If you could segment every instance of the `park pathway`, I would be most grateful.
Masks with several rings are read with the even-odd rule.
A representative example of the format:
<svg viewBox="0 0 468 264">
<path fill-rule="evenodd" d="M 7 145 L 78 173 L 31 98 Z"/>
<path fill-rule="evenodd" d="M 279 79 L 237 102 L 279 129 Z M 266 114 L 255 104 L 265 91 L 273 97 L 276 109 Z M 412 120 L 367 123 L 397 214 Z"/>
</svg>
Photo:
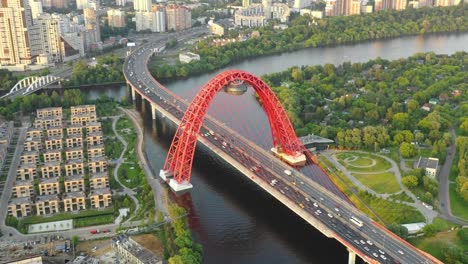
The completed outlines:
<svg viewBox="0 0 468 264">
<path fill-rule="evenodd" d="M 363 184 L 357 179 L 337 160 L 335 155 L 340 151 L 333 150 L 329 150 L 321 153 L 322 155 L 336 166 L 338 170 L 342 171 L 347 178 L 352 181 L 352 183 L 360 189 L 368 192 L 378 197 L 388 200 L 390 196 L 403 192 L 413 199 L 415 202 L 398 201 L 401 203 L 415 208 L 423 214 L 427 222 L 431 223 L 438 214 L 437 212 L 426 207 L 417 199 L 417 197 L 404 186 L 401 181 L 401 174 L 398 166 L 395 161 L 386 156 L 380 155 L 373 153 L 371 154 L 384 159 L 391 164 L 391 168 L 386 170 L 380 171 L 378 172 L 389 172 L 395 175 L 396 178 L 399 185 L 402 190 L 398 192 L 389 194 L 384 194 L 378 193 Z M 369 154 L 368 152 L 355 151 L 356 153 Z M 364 171 L 362 174 L 366 174 Z"/>
</svg>

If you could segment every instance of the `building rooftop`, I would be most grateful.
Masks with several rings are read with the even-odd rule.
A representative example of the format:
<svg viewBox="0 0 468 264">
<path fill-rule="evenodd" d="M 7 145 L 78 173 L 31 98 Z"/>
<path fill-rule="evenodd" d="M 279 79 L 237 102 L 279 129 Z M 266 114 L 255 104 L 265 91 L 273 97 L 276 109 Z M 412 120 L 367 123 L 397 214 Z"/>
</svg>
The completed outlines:
<svg viewBox="0 0 468 264">
<path fill-rule="evenodd" d="M 81 138 L 82 138 L 82 134 L 78 134 L 79 133 L 75 134 L 68 134 L 66 137 L 66 139 Z"/>
<path fill-rule="evenodd" d="M 35 121 L 42 120 L 58 120 L 62 121 L 62 116 L 46 116 L 44 117 L 37 117 Z"/>
<path fill-rule="evenodd" d="M 98 145 L 93 145 L 88 147 L 88 151 L 91 149 L 97 149 L 104 148 L 104 144 L 96 144 Z"/>
<path fill-rule="evenodd" d="M 98 188 L 100 189 L 95 189 L 90 192 L 89 196 L 98 195 L 111 194 L 111 192 L 110 188 Z"/>
<path fill-rule="evenodd" d="M 87 127 L 90 126 L 101 126 L 101 122 L 89 122 L 88 124 L 87 122 Z"/>
<path fill-rule="evenodd" d="M 51 161 L 47 162 L 44 162 L 42 166 L 43 167 L 51 167 L 60 166 L 60 162 L 58 161 Z"/>
<path fill-rule="evenodd" d="M 38 137 L 29 137 L 27 138 L 26 138 L 25 142 L 37 142 L 41 143 L 41 139 Z"/>
<path fill-rule="evenodd" d="M 80 124 L 72 124 L 68 125 L 67 129 L 70 128 L 81 128 L 82 130 L 83 126 Z"/>
<path fill-rule="evenodd" d="M 109 177 L 108 172 L 101 172 L 97 173 L 94 173 L 90 175 L 90 179 L 97 178 L 107 178 Z"/>
<path fill-rule="evenodd" d="M 65 152 L 66 150 L 66 152 L 71 151 L 75 151 L 82 150 L 83 152 L 83 148 L 81 147 L 72 147 L 70 148 L 66 148 Z"/>
<path fill-rule="evenodd" d="M 21 163 L 18 167 L 18 169 L 26 169 L 33 168 L 37 168 L 36 164 L 28 163 L 27 164 Z"/>
<path fill-rule="evenodd" d="M 62 140 L 62 137 L 60 136 L 50 136 L 52 137 L 48 137 L 44 140 L 48 141 L 46 140 Z"/>
<path fill-rule="evenodd" d="M 74 174 L 76 175 L 66 176 L 64 179 L 64 181 L 73 181 L 84 180 L 84 175 L 82 174 Z"/>
<path fill-rule="evenodd" d="M 14 204 L 18 205 L 27 203 L 31 204 L 32 203 L 29 197 L 22 197 L 18 198 L 11 198 L 8 203 L 9 205 Z"/>
<path fill-rule="evenodd" d="M 64 193 L 63 198 L 64 199 L 79 198 L 86 197 L 84 192 L 67 192 L 69 193 Z"/>
<path fill-rule="evenodd" d="M 19 180 L 21 181 L 16 181 L 14 185 L 15 186 L 26 186 L 33 185 L 33 184 L 32 180 Z"/>
<path fill-rule="evenodd" d="M 429 168 L 436 169 L 438 168 L 438 164 L 439 160 L 436 158 L 428 158 L 420 157 L 417 163 L 417 168 Z"/>
<path fill-rule="evenodd" d="M 92 133 L 88 133 L 87 137 L 93 136 L 94 137 L 99 136 L 103 136 L 102 132 L 90 132 Z"/>
<path fill-rule="evenodd" d="M 83 164 L 83 160 L 79 159 L 74 159 L 76 160 L 66 160 L 66 165 L 73 164 Z"/>
<path fill-rule="evenodd" d="M 82 113 L 78 114 L 73 114 L 71 115 L 71 119 L 75 118 L 88 117 L 96 117 L 96 113 Z"/>
<path fill-rule="evenodd" d="M 132 239 L 126 236 L 121 235 L 112 239 L 113 243 L 122 247 L 123 248 L 132 255 L 143 263 L 161 263 L 161 259 L 155 255 L 150 251 L 144 247 L 142 246 Z"/>
<path fill-rule="evenodd" d="M 59 200 L 58 196 L 56 195 L 43 195 L 41 196 L 37 196 L 36 198 L 36 202 L 40 201 L 44 201 Z"/>
<path fill-rule="evenodd" d="M 50 178 L 43 178 L 39 179 L 39 184 L 55 183 L 58 183 L 59 182 L 58 179 L 59 181 L 58 177 L 54 177 Z"/>
<path fill-rule="evenodd" d="M 38 151 L 23 151 L 21 155 L 24 156 L 34 155 L 38 155 Z"/>
<path fill-rule="evenodd" d="M 94 162 L 107 161 L 106 157 L 104 156 L 99 156 L 101 157 L 97 157 L 89 158 L 89 162 Z"/>
<path fill-rule="evenodd" d="M 61 126 L 51 126 L 47 129 L 50 130 L 58 129 L 62 130 L 64 128 Z"/>
<path fill-rule="evenodd" d="M 304 136 L 299 138 L 301 142 L 305 145 L 315 143 L 334 143 L 334 140 L 333 140 L 326 138 L 321 137 L 313 134 L 308 134 L 310 135 Z"/>
<path fill-rule="evenodd" d="M 50 149 L 48 150 L 47 150 L 43 153 L 45 154 L 60 153 L 60 155 L 62 151 L 60 150 L 62 149 Z"/>
<path fill-rule="evenodd" d="M 62 111 L 62 107 L 45 107 L 47 108 L 43 108 L 37 109 L 37 112 L 46 111 L 52 111 L 57 110 Z"/>
</svg>

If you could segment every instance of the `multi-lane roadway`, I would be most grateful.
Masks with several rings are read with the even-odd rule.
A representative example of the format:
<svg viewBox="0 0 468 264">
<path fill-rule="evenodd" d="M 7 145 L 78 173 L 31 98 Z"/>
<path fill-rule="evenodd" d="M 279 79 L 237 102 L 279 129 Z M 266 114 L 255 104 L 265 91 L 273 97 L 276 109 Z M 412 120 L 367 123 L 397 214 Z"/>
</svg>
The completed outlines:
<svg viewBox="0 0 468 264">
<path fill-rule="evenodd" d="M 324 225 L 333 236 L 352 251 L 356 252 L 368 262 L 393 263 L 439 263 L 437 260 L 417 249 L 376 223 L 347 202 L 342 193 L 333 191 L 337 187 L 323 186 L 319 184 L 327 175 L 316 165 L 310 165 L 307 175 L 293 169 L 253 143 L 211 117 L 207 116 L 199 138 L 203 138 L 208 141 L 220 151 L 230 156 L 251 171 L 253 176 L 262 180 Z M 166 38 L 141 46 L 128 56 L 124 65 L 124 74 L 129 83 L 143 98 L 180 121 L 188 107 L 187 102 L 168 90 L 152 78 L 147 68 L 147 62 L 154 52 L 165 45 Z M 202 31 L 191 31 L 177 36 L 179 42 L 196 37 Z M 290 169 L 291 175 L 284 172 Z"/>
</svg>

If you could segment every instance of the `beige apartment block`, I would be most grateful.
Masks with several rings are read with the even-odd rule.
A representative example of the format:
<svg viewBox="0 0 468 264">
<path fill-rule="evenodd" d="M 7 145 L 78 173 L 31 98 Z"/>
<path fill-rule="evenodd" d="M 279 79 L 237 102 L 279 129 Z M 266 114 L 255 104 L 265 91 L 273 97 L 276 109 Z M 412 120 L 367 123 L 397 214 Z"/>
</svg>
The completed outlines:
<svg viewBox="0 0 468 264">
<path fill-rule="evenodd" d="M 88 147 L 88 158 L 93 158 L 105 156 L 105 149 L 103 144 L 99 144 L 101 145 L 93 145 Z"/>
<path fill-rule="evenodd" d="M 47 108 L 37 109 L 36 114 L 37 112 L 37 118 L 56 117 L 62 117 L 63 115 L 62 107 L 51 107 Z"/>
<path fill-rule="evenodd" d="M 95 157 L 97 158 L 93 158 L 89 159 L 88 164 L 89 173 L 92 174 L 98 173 L 107 172 L 107 159 L 104 157 Z"/>
<path fill-rule="evenodd" d="M 58 149 L 62 149 L 63 143 L 63 141 L 61 137 L 56 137 L 56 136 L 54 137 L 50 137 L 46 138 L 44 142 L 45 148 L 45 150 L 51 150 Z"/>
<path fill-rule="evenodd" d="M 103 136 L 101 132 L 95 132 L 93 133 L 88 133 L 87 136 L 87 142 L 88 146 L 99 145 L 104 144 Z"/>
<path fill-rule="evenodd" d="M 92 123 L 88 123 L 86 127 L 88 135 L 90 133 L 102 132 L 102 129 L 101 122 L 90 122 Z"/>
<path fill-rule="evenodd" d="M 78 115 L 72 115 L 71 120 L 71 124 L 74 125 L 80 125 L 87 126 L 88 123 L 97 122 L 97 118 L 96 115 L 90 114 L 82 114 Z"/>
<path fill-rule="evenodd" d="M 48 162 L 43 164 L 43 166 L 41 166 L 41 172 L 42 178 L 54 178 L 59 177 L 63 174 L 61 174 L 61 169 L 60 162 L 54 161 L 56 162 Z"/>
<path fill-rule="evenodd" d="M 44 215 L 48 215 L 58 213 L 60 208 L 59 205 L 59 199 L 57 195 L 46 195 L 42 196 L 38 196 L 35 203 L 36 213 L 39 216 Z"/>
<path fill-rule="evenodd" d="M 27 132 L 27 136 L 25 137 L 30 138 L 39 138 L 40 141 L 42 138 L 42 131 L 41 129 L 37 129 L 37 128 L 32 127 L 30 128 L 29 128 Z"/>
<path fill-rule="evenodd" d="M 109 177 L 107 172 L 103 172 L 101 173 L 91 174 L 89 179 L 90 187 L 92 190 L 94 189 L 109 188 Z"/>
<path fill-rule="evenodd" d="M 46 131 L 47 137 L 56 137 L 63 138 L 63 129 L 60 125 L 60 127 L 52 127 L 47 130 Z"/>
<path fill-rule="evenodd" d="M 39 155 L 37 151 L 24 151 L 21 156 L 21 163 L 24 164 L 37 164 L 39 161 Z"/>
<path fill-rule="evenodd" d="M 8 215 L 11 216 L 18 218 L 29 216 L 32 214 L 32 207 L 33 205 L 29 197 L 24 197 L 22 198 L 14 198 L 9 201 L 8 206 Z"/>
<path fill-rule="evenodd" d="M 46 117 L 48 118 L 40 119 L 36 119 L 34 122 L 34 128 L 45 130 L 46 130 L 52 127 L 57 127 L 62 126 L 62 119 L 58 117 Z"/>
<path fill-rule="evenodd" d="M 59 178 L 44 178 L 39 180 L 39 195 L 49 195 L 56 194 L 60 193 L 60 185 L 58 179 Z"/>
<path fill-rule="evenodd" d="M 66 128 L 67 134 L 68 137 L 72 135 L 79 135 L 81 138 L 82 136 L 83 127 L 80 125 L 71 125 Z"/>
<path fill-rule="evenodd" d="M 83 139 L 81 134 L 75 134 L 67 136 L 66 141 L 66 147 L 69 148 L 83 148 Z"/>
<path fill-rule="evenodd" d="M 28 180 L 33 180 L 37 178 L 38 177 L 37 170 L 37 166 L 34 164 L 20 164 L 17 169 L 16 176 L 17 180 L 21 181 Z"/>
<path fill-rule="evenodd" d="M 66 156 L 66 160 L 75 160 L 77 159 L 82 160 L 84 158 L 83 153 L 83 149 L 78 147 L 76 148 L 72 148 L 66 149 L 66 153 L 65 151 Z"/>
<path fill-rule="evenodd" d="M 64 183 L 65 187 L 65 192 L 81 192 L 85 191 L 85 184 L 84 180 L 83 175 L 72 175 L 74 176 L 69 176 L 65 177 Z"/>
<path fill-rule="evenodd" d="M 43 153 L 44 162 L 52 162 L 56 161 L 57 162 L 61 162 L 62 158 L 62 154 L 61 150 L 47 150 L 47 151 Z"/>
<path fill-rule="evenodd" d="M 67 160 L 65 164 L 65 176 L 70 176 L 80 174 L 84 174 L 84 162 L 81 160 Z"/>
<path fill-rule="evenodd" d="M 96 115 L 96 106 L 94 105 L 81 105 L 79 106 L 73 106 L 70 108 L 72 117 L 73 116 L 76 115 L 87 114 L 91 114 Z"/>
<path fill-rule="evenodd" d="M 23 145 L 24 145 L 24 151 L 41 151 L 42 147 L 42 143 L 40 138 L 38 137 L 29 137 L 31 138 L 26 138 L 26 139 Z"/>
<path fill-rule="evenodd" d="M 13 187 L 12 188 L 12 196 L 15 198 L 27 197 L 31 197 L 34 193 L 34 188 L 32 180 L 27 180 L 23 181 L 17 181 L 15 182 Z"/>
<path fill-rule="evenodd" d="M 89 196 L 92 208 L 104 208 L 110 206 L 112 203 L 112 197 L 111 190 L 108 188 L 102 188 L 100 189 L 95 189 L 90 192 Z"/>
<path fill-rule="evenodd" d="M 64 210 L 65 212 L 76 211 L 84 209 L 86 209 L 86 197 L 84 193 L 85 192 L 72 192 L 68 193 L 65 193 L 62 198 L 64 206 Z"/>
</svg>

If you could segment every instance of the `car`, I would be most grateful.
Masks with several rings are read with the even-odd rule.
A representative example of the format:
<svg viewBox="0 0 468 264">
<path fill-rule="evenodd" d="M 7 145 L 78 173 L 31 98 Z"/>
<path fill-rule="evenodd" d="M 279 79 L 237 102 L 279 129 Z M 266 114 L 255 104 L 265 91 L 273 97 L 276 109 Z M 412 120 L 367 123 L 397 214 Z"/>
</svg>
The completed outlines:
<svg viewBox="0 0 468 264">
<path fill-rule="evenodd" d="M 371 250 L 367 247 L 367 246 L 363 248 L 367 251 Z"/>
<path fill-rule="evenodd" d="M 299 203 L 299 206 L 304 209 L 305 208 L 303 204 L 301 203 Z"/>
<path fill-rule="evenodd" d="M 365 241 L 364 240 L 360 240 L 361 245 L 362 244 L 365 244 Z"/>
<path fill-rule="evenodd" d="M 319 214 L 321 214 L 323 212 L 320 210 L 315 211 Z"/>
<path fill-rule="evenodd" d="M 282 190 L 279 191 L 283 194 L 284 194 L 286 193 Z"/>
<path fill-rule="evenodd" d="M 380 257 L 384 260 L 388 259 L 383 255 L 380 255 Z"/>
<path fill-rule="evenodd" d="M 313 204 L 314 207 L 318 207 L 318 205 L 315 201 Z"/>
<path fill-rule="evenodd" d="M 368 242 L 366 243 L 372 246 L 374 244 L 369 240 L 365 241 Z"/>
<path fill-rule="evenodd" d="M 307 197 L 304 199 L 309 202 L 310 202 L 310 199 Z"/>
<path fill-rule="evenodd" d="M 380 249 L 378 250 L 380 254 L 385 254 L 385 252 Z"/>
<path fill-rule="evenodd" d="M 333 216 L 329 213 L 327 214 L 329 218 L 333 218 Z"/>
<path fill-rule="evenodd" d="M 376 253 L 374 252 L 373 252 L 372 255 L 377 258 L 380 256 Z"/>
<path fill-rule="evenodd" d="M 359 244 L 359 241 L 358 240 L 354 240 L 354 243 Z"/>
<path fill-rule="evenodd" d="M 339 209 L 335 207 L 334 210 L 337 212 L 341 211 Z"/>
<path fill-rule="evenodd" d="M 397 252 L 402 255 L 404 255 L 404 252 L 402 250 L 398 250 Z"/>
</svg>

